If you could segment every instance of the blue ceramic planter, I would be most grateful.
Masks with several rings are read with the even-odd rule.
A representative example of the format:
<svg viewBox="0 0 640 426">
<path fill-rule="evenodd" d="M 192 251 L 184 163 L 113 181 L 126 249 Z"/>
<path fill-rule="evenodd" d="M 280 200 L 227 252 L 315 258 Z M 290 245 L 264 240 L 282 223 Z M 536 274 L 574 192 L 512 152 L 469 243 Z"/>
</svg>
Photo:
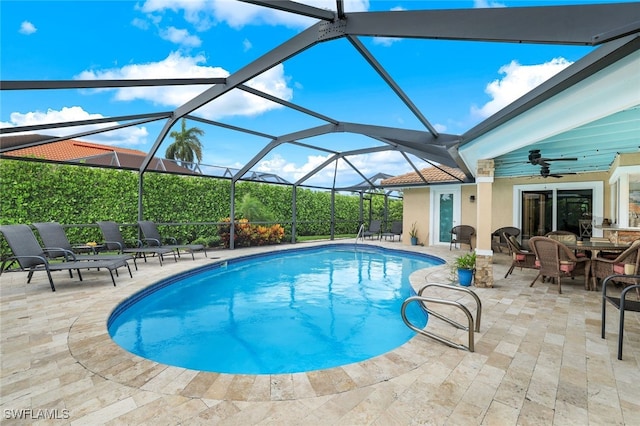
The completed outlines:
<svg viewBox="0 0 640 426">
<path fill-rule="evenodd" d="M 473 276 L 473 270 L 467 269 L 458 269 L 458 276 L 460 285 L 465 286 L 470 286 L 472 282 Z"/>
</svg>

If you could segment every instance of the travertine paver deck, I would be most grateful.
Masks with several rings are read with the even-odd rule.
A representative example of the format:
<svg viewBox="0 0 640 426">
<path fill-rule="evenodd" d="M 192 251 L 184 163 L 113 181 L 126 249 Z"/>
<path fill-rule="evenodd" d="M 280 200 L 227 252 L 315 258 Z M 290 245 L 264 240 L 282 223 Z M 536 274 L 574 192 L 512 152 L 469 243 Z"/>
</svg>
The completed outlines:
<svg viewBox="0 0 640 426">
<path fill-rule="evenodd" d="M 52 293 L 43 274 L 37 274 L 28 286 L 25 273 L 10 273 L 0 276 L 1 401 L 3 424 L 63 424 L 82 425 L 105 424 L 228 424 L 232 425 L 277 424 L 401 425 L 408 424 L 498 425 L 519 424 L 640 425 L 640 317 L 635 312 L 627 315 L 623 361 L 616 360 L 618 313 L 609 308 L 607 340 L 600 339 L 601 293 L 585 291 L 581 280 L 563 282 L 563 295 L 558 295 L 555 285 L 537 283 L 532 289 L 528 285 L 536 273 L 530 270 L 516 271 L 506 280 L 502 278 L 510 261 L 506 255 L 496 254 L 494 268 L 495 288 L 475 290 L 483 302 L 482 328 L 476 335 L 476 352 L 457 351 L 420 335 L 392 352 L 370 360 L 333 369 L 299 374 L 249 376 L 207 373 L 166 366 L 132 355 L 111 342 L 106 329 L 106 318 L 118 302 L 153 282 L 173 274 L 222 259 L 274 248 L 270 247 L 211 253 L 220 259 L 183 257 L 178 263 L 167 261 L 161 269 L 156 262 L 140 263 L 133 279 L 121 273 L 114 288 L 102 273 L 83 272 L 83 284 L 59 273 L 54 275 L 57 291 Z M 443 266 L 414 272 L 410 280 L 417 289 L 426 281 L 448 283 L 449 267 Z M 385 241 L 373 244 L 426 252 L 449 259 L 459 252 L 437 247 L 412 247 Z M 465 343 L 465 334 L 434 323 L 435 329 Z"/>
</svg>

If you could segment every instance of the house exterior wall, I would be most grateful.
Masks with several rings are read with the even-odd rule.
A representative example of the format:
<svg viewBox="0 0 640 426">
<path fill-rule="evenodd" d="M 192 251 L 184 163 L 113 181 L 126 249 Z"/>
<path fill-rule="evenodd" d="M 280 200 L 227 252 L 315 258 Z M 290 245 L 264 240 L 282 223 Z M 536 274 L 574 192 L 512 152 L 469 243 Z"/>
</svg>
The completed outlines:
<svg viewBox="0 0 640 426">
<path fill-rule="evenodd" d="M 428 245 L 429 238 L 430 220 L 429 214 L 430 208 L 430 189 L 426 187 L 422 188 L 408 188 L 403 191 L 403 235 L 402 242 L 407 245 L 411 244 L 409 234 L 413 223 L 417 223 L 418 235 L 418 243 Z"/>
<path fill-rule="evenodd" d="M 470 196 L 478 197 L 476 184 L 471 185 L 461 185 L 461 221 L 460 225 L 468 225 L 472 226 L 477 229 L 477 212 L 476 214 L 477 207 L 477 201 L 471 202 L 470 200 Z"/>
<path fill-rule="evenodd" d="M 515 185 L 526 185 L 547 184 L 551 187 L 555 183 L 603 181 L 604 185 L 604 194 L 603 198 L 605 217 L 611 209 L 611 190 L 608 180 L 611 174 L 607 172 L 596 172 L 577 175 L 566 175 L 561 179 L 537 177 L 495 178 L 492 188 L 492 207 L 491 211 L 492 229 L 497 229 L 501 227 L 514 225 L 514 206 L 515 202 L 513 192 Z M 416 221 L 419 234 L 419 242 L 428 246 L 431 221 L 429 216 L 430 208 L 430 191 L 428 187 L 422 188 L 408 188 L 404 190 L 403 199 L 404 206 L 403 235 L 408 235 L 412 224 Z M 461 185 L 461 224 L 468 224 L 477 229 L 477 200 L 478 194 L 476 184 Z M 410 238 L 403 238 L 403 244 L 410 244 Z M 469 200 L 472 195 L 476 197 L 476 201 Z"/>
</svg>

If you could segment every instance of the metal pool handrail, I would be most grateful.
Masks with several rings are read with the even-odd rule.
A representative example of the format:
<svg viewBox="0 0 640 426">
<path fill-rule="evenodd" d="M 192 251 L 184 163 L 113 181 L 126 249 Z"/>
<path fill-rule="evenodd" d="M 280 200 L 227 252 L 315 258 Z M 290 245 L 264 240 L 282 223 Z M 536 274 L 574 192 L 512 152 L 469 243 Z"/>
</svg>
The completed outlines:
<svg viewBox="0 0 640 426">
<path fill-rule="evenodd" d="M 359 229 L 356 237 L 355 244 L 357 244 L 359 238 L 364 238 L 363 234 L 365 229 L 364 223 L 363 225 L 362 223 Z"/>
<path fill-rule="evenodd" d="M 401 308 L 402 319 L 409 328 L 419 333 L 452 347 L 459 349 L 464 349 L 474 353 L 474 331 L 478 333 L 480 329 L 481 309 L 481 302 L 477 295 L 471 290 L 466 288 L 434 283 L 429 283 L 422 288 L 418 293 L 418 295 L 407 298 L 404 302 Z M 459 329 L 468 331 L 468 346 L 456 343 L 442 336 L 424 329 L 418 328 L 409 321 L 406 315 L 406 307 L 413 302 L 419 302 L 422 309 L 424 309 L 428 314 L 440 319 Z M 423 296 L 424 291 L 430 286 L 435 286 L 443 288 L 465 292 L 473 297 L 477 305 L 477 321 L 474 321 L 473 316 L 467 307 L 458 302 L 449 300 Z M 468 322 L 467 326 L 460 324 L 449 318 L 428 308 L 426 302 L 437 304 L 453 306 L 458 308 L 467 316 Z"/>
</svg>

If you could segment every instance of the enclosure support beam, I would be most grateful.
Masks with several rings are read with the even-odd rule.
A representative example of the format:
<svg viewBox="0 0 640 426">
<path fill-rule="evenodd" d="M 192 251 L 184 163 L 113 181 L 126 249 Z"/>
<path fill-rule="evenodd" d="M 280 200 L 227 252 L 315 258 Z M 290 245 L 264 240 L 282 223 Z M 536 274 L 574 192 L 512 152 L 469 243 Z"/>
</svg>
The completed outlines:
<svg viewBox="0 0 640 426">
<path fill-rule="evenodd" d="M 292 191 L 292 221 L 291 242 L 292 244 L 296 242 L 296 235 L 297 229 L 296 231 L 297 201 L 297 186 L 293 184 Z"/>
<path fill-rule="evenodd" d="M 229 248 L 234 250 L 235 246 L 235 189 L 235 185 L 236 181 L 232 179 L 231 183 L 230 198 L 230 233 Z"/>
<path fill-rule="evenodd" d="M 335 235 L 335 193 L 336 193 L 335 189 L 331 189 L 331 219 L 330 239 L 334 241 Z"/>
</svg>

